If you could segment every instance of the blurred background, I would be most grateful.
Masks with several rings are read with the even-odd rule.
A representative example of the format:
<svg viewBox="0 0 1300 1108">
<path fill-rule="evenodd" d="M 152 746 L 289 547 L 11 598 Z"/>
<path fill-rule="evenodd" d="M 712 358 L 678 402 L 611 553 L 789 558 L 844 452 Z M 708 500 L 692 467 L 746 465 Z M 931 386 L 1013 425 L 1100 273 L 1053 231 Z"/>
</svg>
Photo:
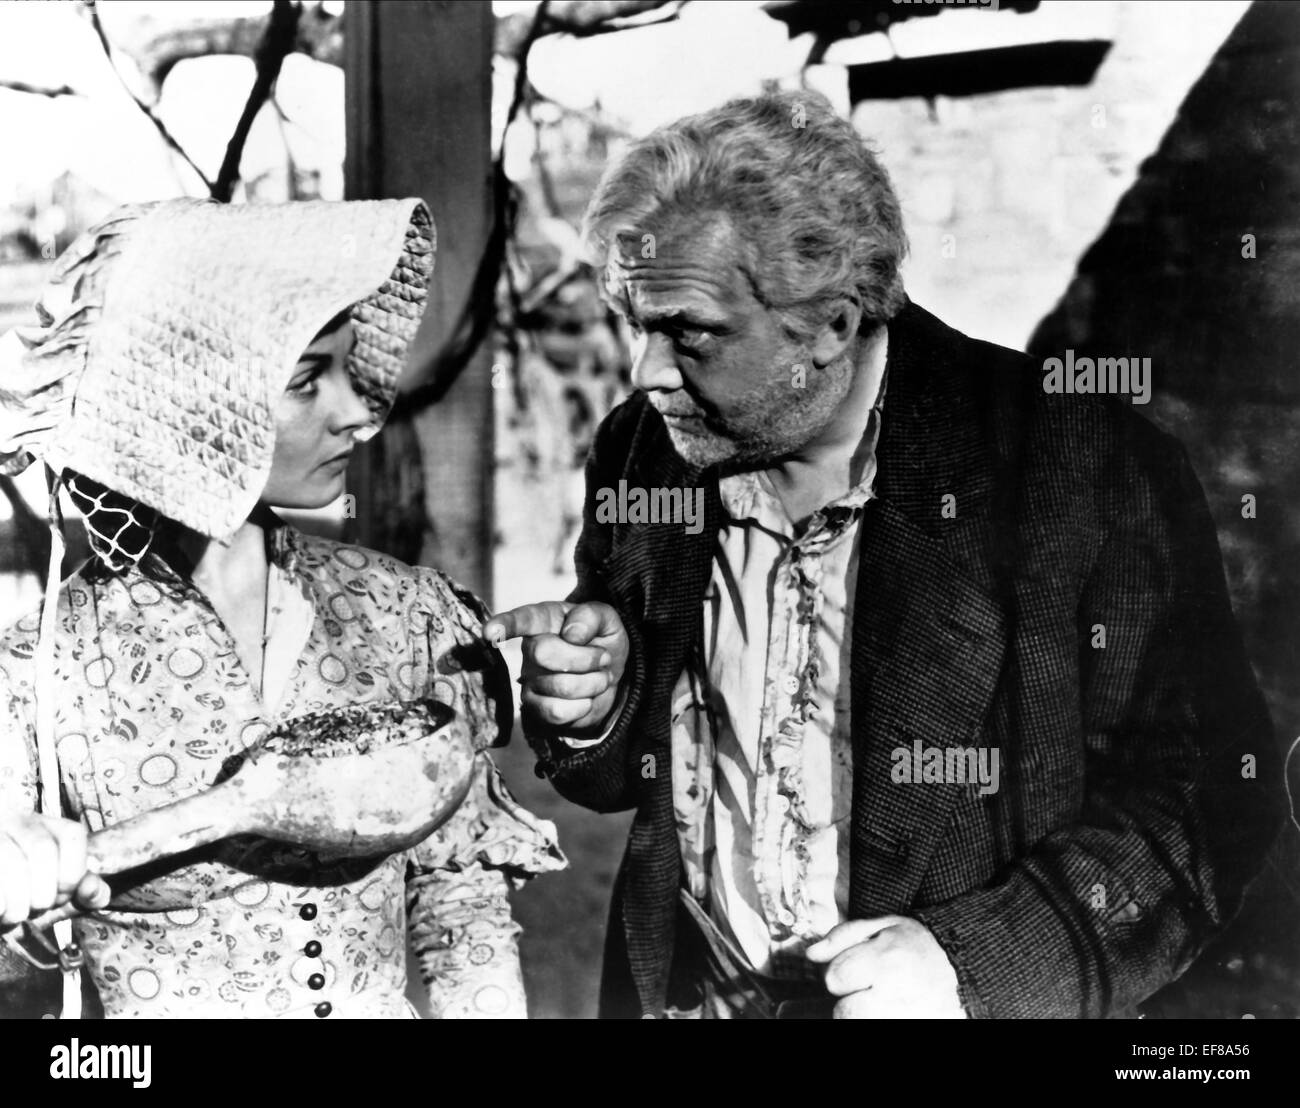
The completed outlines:
<svg viewBox="0 0 1300 1108">
<path fill-rule="evenodd" d="M 905 272 L 911 298 L 968 334 L 1037 353 L 1063 348 L 1152 358 L 1153 400 L 1141 413 L 1187 444 L 1216 520 L 1235 608 L 1284 750 L 1300 731 L 1300 333 L 1300 5 L 1287 0 L 1053 0 L 941 5 L 868 0 L 600 0 L 299 3 L 295 2 L 0 2 L 0 331 L 26 322 L 52 259 L 115 204 L 184 195 L 248 202 L 423 195 L 438 220 L 439 260 L 431 302 L 393 418 L 353 465 L 348 497 L 299 523 L 449 571 L 499 609 L 568 593 L 583 490 L 581 465 L 596 424 L 627 391 L 627 348 L 577 244 L 582 208 L 603 168 L 627 141 L 675 117 L 768 88 L 820 90 L 877 148 L 902 198 L 912 250 Z M 519 735 L 500 760 L 521 801 L 557 823 L 573 869 L 537 882 L 516 898 L 533 1015 L 593 1016 L 606 910 L 628 820 L 574 809 L 537 778 Z M 1300 1017 L 1300 832 L 1290 826 L 1274 849 L 1241 917 L 1184 978 L 1145 1005 L 1148 1016 Z M 41 477 L 0 480 L 0 622 L 7 624 L 36 605 L 47 546 Z"/>
</svg>

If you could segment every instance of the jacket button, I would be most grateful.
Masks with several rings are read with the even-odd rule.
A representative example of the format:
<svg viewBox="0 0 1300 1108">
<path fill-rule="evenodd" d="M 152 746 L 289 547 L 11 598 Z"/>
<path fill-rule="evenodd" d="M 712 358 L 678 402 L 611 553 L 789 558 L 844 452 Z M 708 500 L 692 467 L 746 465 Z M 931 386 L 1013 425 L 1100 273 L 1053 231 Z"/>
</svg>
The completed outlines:
<svg viewBox="0 0 1300 1108">
<path fill-rule="evenodd" d="M 314 1009 L 314 1014 L 319 1018 L 324 1018 L 329 1016 L 332 1011 L 332 1006 L 330 1002 L 326 1001 L 316 1005 Z"/>
<path fill-rule="evenodd" d="M 305 945 L 303 953 L 310 958 L 318 958 L 322 952 L 322 947 L 319 941 L 311 940 Z"/>
<path fill-rule="evenodd" d="M 308 921 L 315 919 L 317 915 L 317 906 L 313 903 L 309 902 L 300 906 L 299 915 L 301 919 Z"/>
<path fill-rule="evenodd" d="M 313 990 L 319 990 L 323 988 L 325 984 L 325 976 L 319 973 L 316 973 L 309 976 L 307 982 L 308 987 Z"/>
</svg>

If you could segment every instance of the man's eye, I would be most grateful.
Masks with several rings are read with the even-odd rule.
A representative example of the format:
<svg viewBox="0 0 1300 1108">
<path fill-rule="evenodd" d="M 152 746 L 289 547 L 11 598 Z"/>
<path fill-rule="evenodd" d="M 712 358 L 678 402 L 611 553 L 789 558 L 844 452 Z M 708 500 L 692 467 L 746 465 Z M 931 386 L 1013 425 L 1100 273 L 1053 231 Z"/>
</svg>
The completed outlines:
<svg viewBox="0 0 1300 1108">
<path fill-rule="evenodd" d="M 674 343 L 680 348 L 690 351 L 697 351 L 705 347 L 712 336 L 709 332 L 698 328 L 676 328 L 672 334 Z"/>
</svg>

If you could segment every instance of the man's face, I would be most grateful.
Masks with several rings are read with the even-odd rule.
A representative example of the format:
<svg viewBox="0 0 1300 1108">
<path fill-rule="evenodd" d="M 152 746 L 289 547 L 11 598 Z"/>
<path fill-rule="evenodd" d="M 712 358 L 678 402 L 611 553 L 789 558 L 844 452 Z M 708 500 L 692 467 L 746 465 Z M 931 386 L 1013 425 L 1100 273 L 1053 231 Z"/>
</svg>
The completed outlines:
<svg viewBox="0 0 1300 1108">
<path fill-rule="evenodd" d="M 662 415 L 677 453 L 689 464 L 700 467 L 722 464 L 737 468 L 760 466 L 798 451 L 821 432 L 848 391 L 852 370 L 848 362 L 819 369 L 811 363 L 811 345 L 793 341 L 781 327 L 778 315 L 755 297 L 734 232 L 726 219 L 707 217 L 672 224 L 652 242 L 629 233 L 614 244 L 608 260 L 608 286 L 613 305 L 627 319 L 633 342 L 632 380 Z"/>
</svg>

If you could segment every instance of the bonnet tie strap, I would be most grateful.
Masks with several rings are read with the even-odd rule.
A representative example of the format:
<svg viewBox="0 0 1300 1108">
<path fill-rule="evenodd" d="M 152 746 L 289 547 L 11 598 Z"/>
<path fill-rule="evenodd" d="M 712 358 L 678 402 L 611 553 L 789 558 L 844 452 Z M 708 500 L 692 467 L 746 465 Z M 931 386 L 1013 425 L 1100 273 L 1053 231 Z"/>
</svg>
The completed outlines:
<svg viewBox="0 0 1300 1108">
<path fill-rule="evenodd" d="M 47 568 L 38 642 L 35 655 L 35 722 L 39 777 L 38 793 L 40 814 L 53 818 L 61 818 L 60 781 L 54 731 L 57 616 L 65 544 L 59 495 L 62 485 L 62 477 L 47 467 L 46 478 L 49 495 L 50 556 Z M 54 938 L 58 949 L 62 981 L 62 1005 L 60 1018 L 81 1018 L 81 1000 L 80 953 L 73 939 L 71 920 L 65 919 L 53 925 Z"/>
</svg>

